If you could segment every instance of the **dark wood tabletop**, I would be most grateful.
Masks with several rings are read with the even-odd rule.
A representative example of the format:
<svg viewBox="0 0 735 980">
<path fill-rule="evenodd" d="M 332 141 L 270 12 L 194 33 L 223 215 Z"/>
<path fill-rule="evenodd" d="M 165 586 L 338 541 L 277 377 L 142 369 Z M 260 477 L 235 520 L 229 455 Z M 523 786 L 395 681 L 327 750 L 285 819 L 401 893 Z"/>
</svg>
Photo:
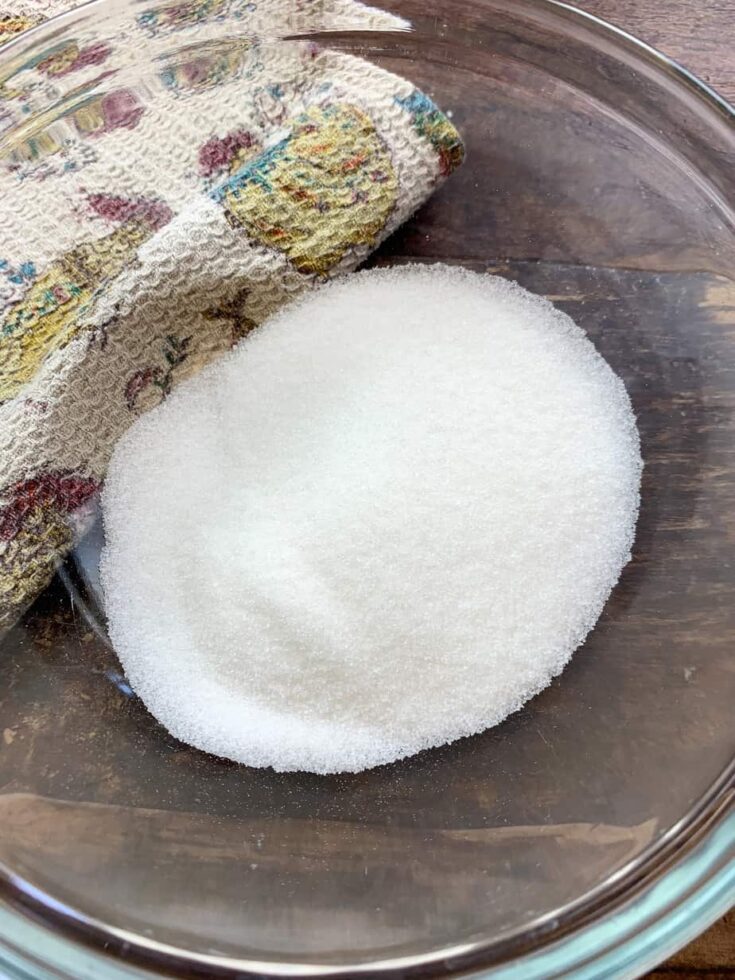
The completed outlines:
<svg viewBox="0 0 735 980">
<path fill-rule="evenodd" d="M 659 0 L 577 0 L 578 6 L 621 27 L 674 58 L 701 78 L 731 102 L 735 103 L 735 0 L 667 0 L 663 3 Z M 658 980 L 675 977 L 679 980 L 716 980 L 735 976 L 735 912 L 731 912 L 702 936 L 664 964 L 649 977 Z"/>
<path fill-rule="evenodd" d="M 696 74 L 731 102 L 735 102 L 735 48 L 732 43 L 735 24 L 735 0 L 667 0 L 663 3 L 658 0 L 576 0 L 576 5 L 626 30 L 672 57 Z"/>
<path fill-rule="evenodd" d="M 248 909 L 250 937 L 262 932 L 275 943 L 284 904 L 297 911 L 287 920 L 305 941 L 314 934 L 361 937 L 368 923 L 382 942 L 397 944 L 400 934 L 459 935 L 466 924 L 447 915 L 456 894 L 474 899 L 453 906 L 482 909 L 489 887 L 483 873 L 519 827 L 514 853 L 524 873 L 499 875 L 495 904 L 514 909 L 507 895 L 522 895 L 526 882 L 534 882 L 537 854 L 551 855 L 546 884 L 563 883 L 579 840 L 602 864 L 589 863 L 591 876 L 643 849 L 652 831 L 648 822 L 609 816 L 611 797 L 602 770 L 579 815 L 571 788 L 590 778 L 585 754 L 559 752 L 569 765 L 550 764 L 563 740 L 577 745 L 579 727 L 564 705 L 572 681 L 591 714 L 585 729 L 608 739 L 615 778 L 625 772 L 633 739 L 628 722 L 636 713 L 618 717 L 594 671 L 578 657 L 576 672 L 529 709 L 554 725 L 554 741 L 548 743 L 541 728 L 514 718 L 514 739 L 487 732 L 470 745 L 445 746 L 423 764 L 330 781 L 300 773 L 278 782 L 267 770 L 248 771 L 189 749 L 158 729 L 122 676 L 112 651 L 91 628 L 59 580 L 12 636 L 18 656 L 0 658 L 0 690 L 4 698 L 0 785 L 8 786 L 0 816 L 4 848 L 24 854 L 24 873 L 46 882 L 65 881 L 67 894 L 93 894 L 89 882 L 115 881 L 121 910 L 130 918 L 119 934 L 155 920 L 160 935 L 177 937 L 217 921 L 222 944 L 242 936 L 241 908 Z M 648 468 L 647 529 L 661 516 L 667 557 L 688 536 L 700 543 L 696 568 L 705 568 L 723 535 L 694 524 L 694 501 L 721 502 L 732 528 L 731 478 L 707 496 L 697 481 L 706 461 L 718 473 L 735 410 L 731 345 L 731 286 L 686 260 L 680 269 L 696 276 L 678 287 L 656 238 L 635 260 L 606 265 L 607 245 L 600 234 L 599 263 L 541 262 L 519 213 L 498 211 L 497 239 L 517 225 L 513 271 L 531 289 L 568 305 L 591 299 L 593 338 L 615 369 L 624 364 L 629 331 L 604 329 L 626 291 L 645 307 L 646 352 L 639 374 L 623 377 L 641 399 L 641 432 L 657 452 Z M 682 697 L 690 679 L 689 647 L 702 641 L 711 608 L 732 613 L 735 577 L 702 606 L 680 617 L 671 614 L 690 578 L 684 561 L 663 576 L 642 562 L 630 565 L 631 590 L 617 595 L 619 612 L 639 590 L 636 614 L 611 616 L 592 642 L 613 644 L 623 635 L 620 661 L 609 661 L 630 691 L 654 682 L 664 684 L 663 709 L 642 726 L 640 769 L 664 784 L 683 745 L 690 765 L 712 754 L 710 730 L 696 738 L 700 714 L 695 694 Z M 570 0 L 671 55 L 735 103 L 735 0 Z M 735 911 L 648 976 L 657 980 L 735 980 Z M 397 257 L 438 255 L 428 207 L 423 220 L 385 244 Z M 464 235 L 473 223 L 483 235 L 486 227 L 458 209 L 454 225 L 447 222 L 448 254 L 471 268 L 472 256 L 497 255 L 490 247 L 467 250 Z M 691 347 L 666 346 L 667 375 L 652 355 L 672 313 L 698 324 Z M 655 600 L 673 641 L 644 663 L 635 659 L 651 631 L 645 615 Z M 502 772 L 519 773 L 503 798 L 500 780 L 488 779 L 488 745 Z M 722 366 L 722 350 L 729 351 L 726 383 L 713 381 L 714 370 L 691 371 L 700 362 Z M 184 902 L 195 856 L 203 901 Z M 724 630 L 720 649 L 708 659 L 711 678 L 730 651 Z M 495 160 L 506 186 L 515 179 L 515 160 Z M 722 690 L 719 728 L 730 726 L 731 705 Z M 699 432 L 707 424 L 711 456 L 699 455 Z M 534 835 L 535 800 L 543 800 L 544 826 Z M 524 771 L 514 764 L 529 745 L 535 764 Z M 662 420 L 675 406 L 683 421 L 668 429 Z M 488 818 L 511 802 L 500 827 Z M 719 585 L 718 565 L 712 562 L 707 580 Z M 531 203 L 547 189 L 528 187 Z M 663 717 L 672 742 L 659 737 Z M 728 311 L 722 324 L 715 317 L 720 306 Z M 569 899 L 548 897 L 551 909 Z M 646 798 L 640 793 L 640 812 L 647 815 Z M 370 876 L 362 856 L 370 852 Z M 678 439 L 666 449 L 670 431 Z M 621 695 L 617 705 L 635 704 Z M 712 643 L 719 624 L 710 624 Z"/>
</svg>

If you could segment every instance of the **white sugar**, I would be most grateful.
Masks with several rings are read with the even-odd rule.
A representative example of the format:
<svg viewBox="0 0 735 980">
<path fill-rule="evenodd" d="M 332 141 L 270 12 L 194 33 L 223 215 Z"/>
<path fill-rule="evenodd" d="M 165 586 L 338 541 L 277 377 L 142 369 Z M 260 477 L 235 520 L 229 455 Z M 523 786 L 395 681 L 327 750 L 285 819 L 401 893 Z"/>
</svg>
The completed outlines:
<svg viewBox="0 0 735 980">
<path fill-rule="evenodd" d="M 199 748 L 252 765 L 323 772 L 361 770 L 494 726 L 549 683 L 592 629 L 629 556 L 638 509 L 641 462 L 636 424 L 624 386 L 576 325 L 550 304 L 499 278 L 436 265 L 364 272 L 330 284 L 289 307 L 135 423 L 116 448 L 102 498 L 107 541 L 101 569 L 111 636 L 130 682 L 154 715 L 177 737 Z"/>
</svg>

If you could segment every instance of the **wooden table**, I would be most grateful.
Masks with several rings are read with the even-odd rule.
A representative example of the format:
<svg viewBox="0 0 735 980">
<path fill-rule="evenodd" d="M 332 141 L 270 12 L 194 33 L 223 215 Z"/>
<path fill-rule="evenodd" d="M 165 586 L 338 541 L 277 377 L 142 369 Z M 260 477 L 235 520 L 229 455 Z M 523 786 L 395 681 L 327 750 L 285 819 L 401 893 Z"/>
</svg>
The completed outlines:
<svg viewBox="0 0 735 980">
<path fill-rule="evenodd" d="M 54 641 L 64 619 L 40 612 L 41 631 L 34 635 L 39 667 L 32 681 L 41 686 L 31 689 L 27 678 L 17 685 L 19 710 L 17 722 L 6 715 L 4 743 L 7 763 L 19 790 L 53 798 L 44 824 L 39 817 L 15 820 L 16 834 L 37 849 L 37 834 L 49 842 L 49 862 L 68 849 L 65 821 L 92 813 L 88 839 L 77 830 L 86 847 L 79 864 L 79 875 L 108 873 L 113 859 L 120 857 L 119 869 L 125 867 L 127 842 L 135 830 L 117 821 L 117 813 L 140 810 L 150 825 L 149 845 L 156 856 L 159 839 L 175 849 L 180 838 L 195 842 L 209 862 L 206 876 L 217 885 L 212 894 L 226 896 L 218 876 L 220 867 L 237 867 L 231 855 L 243 853 L 242 828 L 229 817 L 240 812 L 241 772 L 223 762 L 211 770 L 212 761 L 156 733 L 149 742 L 142 708 L 133 704 L 123 719 L 132 751 L 121 766 L 110 732 L 121 717 L 128 695 L 101 645 L 95 649 L 93 633 L 69 631 L 65 648 Z M 453 799 L 452 791 L 437 792 L 437 768 L 409 774 L 412 784 L 397 778 L 387 785 L 368 774 L 337 795 L 324 785 L 301 778 L 305 801 L 286 787 L 276 801 L 289 815 L 282 832 L 262 853 L 276 870 L 288 857 L 288 840 L 303 832 L 303 881 L 313 878 L 324 839 L 339 853 L 350 854 L 361 833 L 371 842 L 372 826 L 363 827 L 364 805 L 373 806 L 384 823 L 401 811 L 403 786 L 408 807 L 416 800 Z M 679 60 L 735 103 L 735 0 L 575 0 L 583 7 L 625 28 Z M 656 979 L 715 980 L 735 976 L 735 912 L 650 975 Z M 88 766 L 76 790 L 85 804 L 92 795 L 96 810 L 69 806 L 64 765 L 53 762 L 73 752 Z M 407 833 L 397 841 L 414 841 L 413 859 L 407 861 L 405 846 L 387 857 L 379 873 L 389 882 L 394 864 L 419 862 L 427 846 L 406 817 Z M 233 844 L 212 846 L 197 819 L 209 807 L 221 814 L 223 839 L 229 827 Z M 253 773 L 248 788 L 266 815 L 273 796 L 268 774 Z M 476 814 L 484 814 L 494 801 L 491 789 L 472 798 Z M 206 800 L 195 799 L 195 813 L 186 794 L 191 784 L 206 787 Z M 94 670 L 66 674 L 67 657 L 72 664 L 94 662 Z M 86 704 L 95 704 L 101 724 L 90 728 Z M 39 767 L 33 754 L 38 745 L 53 751 Z M 277 903 L 281 879 L 273 874 L 270 901 Z M 314 831 L 303 812 L 321 814 Z M 426 908 L 435 911 L 434 892 L 427 888 Z M 450 883 L 453 863 L 447 856 L 442 867 Z M 151 778 L 142 783 L 138 769 L 145 762 Z M 456 839 L 448 833 L 446 848 L 449 856 Z M 119 799 L 132 799 L 135 806 L 120 808 Z M 459 825 L 459 846 L 473 846 L 471 837 L 464 843 Z M 539 751 L 553 751 L 540 736 Z M 450 829 L 456 820 L 450 808 L 446 821 Z M 343 806 L 344 819 L 333 819 L 338 806 Z M 348 920 L 334 917 L 335 931 Z M 232 874 L 233 889 L 239 888 L 240 876 Z M 44 665 L 52 658 L 57 668 L 50 672 Z M 265 834 L 257 834 L 255 847 L 260 848 Z M 266 915 L 270 906 L 257 894 Z M 65 701 L 51 695 L 57 691 L 65 692 Z M 33 712 L 24 712 L 26 694 Z M 290 880 L 297 889 L 300 880 L 297 873 Z M 484 767 L 481 752 L 475 764 Z M 445 759 L 457 749 L 447 748 Z M 97 860 L 102 853 L 108 865 Z"/>
<path fill-rule="evenodd" d="M 694 72 L 731 102 L 735 104 L 735 0 L 630 0 L 576 0 L 579 6 L 625 29 L 669 55 Z M 675 977 L 679 980 L 719 980 L 726 977 L 735 977 L 735 911 L 731 913 L 649 976 L 658 980 Z"/>
<path fill-rule="evenodd" d="M 735 103 L 735 47 L 732 42 L 735 31 L 735 0 L 608 0 L 575 0 L 577 6 L 601 17 L 628 31 L 674 58 L 716 89 L 724 97 Z"/>
</svg>

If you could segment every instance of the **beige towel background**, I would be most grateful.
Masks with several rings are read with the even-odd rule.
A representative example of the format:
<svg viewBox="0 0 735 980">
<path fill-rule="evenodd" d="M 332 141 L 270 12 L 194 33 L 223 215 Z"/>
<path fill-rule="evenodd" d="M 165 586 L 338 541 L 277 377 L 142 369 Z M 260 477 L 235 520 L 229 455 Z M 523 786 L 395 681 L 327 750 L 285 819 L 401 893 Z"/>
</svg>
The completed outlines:
<svg viewBox="0 0 735 980">
<path fill-rule="evenodd" d="M 348 272 L 415 210 L 462 159 L 462 142 L 445 116 L 411 83 L 351 55 L 279 36 L 333 28 L 403 30 L 404 21 L 348 0 L 198 0 L 152 5 L 115 3 L 68 13 L 62 30 L 50 25 L 37 37 L 16 32 L 72 7 L 68 0 L 14 3 L 12 12 L 0 2 L 0 38 L 17 35 L 0 53 L 0 622 L 7 627 L 46 583 L 86 524 L 91 501 L 101 483 L 112 447 L 136 415 L 159 402 L 175 384 L 224 351 L 295 293 L 329 276 Z"/>
</svg>

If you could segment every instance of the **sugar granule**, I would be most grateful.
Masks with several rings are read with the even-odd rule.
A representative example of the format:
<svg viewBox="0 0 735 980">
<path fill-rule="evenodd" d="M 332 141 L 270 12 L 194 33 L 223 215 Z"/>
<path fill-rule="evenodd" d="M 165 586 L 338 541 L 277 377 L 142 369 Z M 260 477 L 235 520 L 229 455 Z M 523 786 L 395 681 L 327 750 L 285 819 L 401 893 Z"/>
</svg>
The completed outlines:
<svg viewBox="0 0 735 980">
<path fill-rule="evenodd" d="M 184 742 L 249 765 L 324 773 L 361 770 L 484 730 L 518 709 L 557 675 L 590 631 L 630 555 L 639 503 L 641 460 L 636 423 L 624 385 L 573 321 L 546 301 L 501 278 L 440 265 L 368 271 L 328 284 L 288 307 L 134 424 L 115 449 L 103 495 L 106 541 L 101 570 L 111 639 L 134 689 L 163 726 Z"/>
</svg>

